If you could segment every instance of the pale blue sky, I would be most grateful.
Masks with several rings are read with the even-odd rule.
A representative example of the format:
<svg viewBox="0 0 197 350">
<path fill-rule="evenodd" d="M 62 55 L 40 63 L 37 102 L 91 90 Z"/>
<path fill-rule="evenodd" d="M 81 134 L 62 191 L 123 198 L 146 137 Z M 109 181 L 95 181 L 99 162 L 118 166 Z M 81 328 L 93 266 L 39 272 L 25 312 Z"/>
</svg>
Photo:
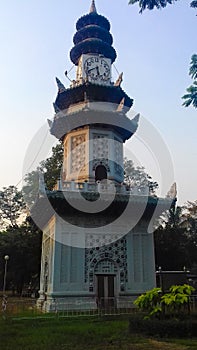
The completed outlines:
<svg viewBox="0 0 197 350">
<path fill-rule="evenodd" d="M 118 54 L 118 58 L 115 63 L 118 70 L 124 72 L 124 81 L 122 87 L 135 101 L 134 110 L 140 113 L 151 122 L 161 135 L 169 149 L 174 163 L 175 176 L 178 186 L 178 197 L 180 203 L 197 199 L 197 167 L 196 163 L 197 155 L 197 110 L 182 107 L 181 97 L 191 82 L 188 73 L 190 58 L 193 53 L 197 53 L 196 40 L 196 28 L 197 24 L 196 11 L 190 8 L 188 1 L 181 0 L 161 11 L 146 11 L 140 16 L 138 6 L 128 6 L 127 0 L 96 0 L 97 11 L 107 17 L 111 23 L 111 32 L 114 38 L 114 46 Z M 16 184 L 21 178 L 24 157 L 29 143 L 41 126 L 45 123 L 47 118 L 52 119 L 54 114 L 52 105 L 56 96 L 55 76 L 57 76 L 69 87 L 63 72 L 72 67 L 69 57 L 69 52 L 73 45 L 72 40 L 75 30 L 75 25 L 78 18 L 89 11 L 90 0 L 74 0 L 70 1 L 62 0 L 39 0 L 12 0 L 1 3 L 0 20 L 0 40 L 1 44 L 0 65 L 0 73 L 1 137 L 0 157 L 1 161 L 0 187 Z M 157 175 L 148 164 L 145 164 L 148 171 L 157 179 Z M 135 147 L 135 142 L 129 141 L 127 148 Z M 74 77 L 73 69 L 70 77 Z M 114 70 L 114 81 L 116 75 Z"/>
</svg>

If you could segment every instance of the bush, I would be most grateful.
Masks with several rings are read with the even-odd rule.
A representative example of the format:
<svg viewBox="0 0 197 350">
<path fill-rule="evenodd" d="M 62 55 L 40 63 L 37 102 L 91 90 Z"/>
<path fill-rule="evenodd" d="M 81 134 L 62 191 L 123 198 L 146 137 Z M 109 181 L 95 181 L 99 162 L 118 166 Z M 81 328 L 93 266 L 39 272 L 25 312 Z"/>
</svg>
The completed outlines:
<svg viewBox="0 0 197 350">
<path fill-rule="evenodd" d="M 169 315 L 179 317 L 186 313 L 190 314 L 190 303 L 189 298 L 194 289 L 192 286 L 186 284 L 176 286 L 178 285 L 171 286 L 168 293 L 162 294 L 161 288 L 155 288 L 139 296 L 134 302 L 141 311 L 145 311 L 149 313 L 146 317 L 150 318 L 154 316 L 159 317 Z"/>
<path fill-rule="evenodd" d="M 196 337 L 197 331 L 197 319 L 192 318 L 188 318 L 184 320 L 174 319 L 167 319 L 163 320 L 153 319 L 145 319 L 140 315 L 138 316 L 133 316 L 129 321 L 129 331 L 132 333 L 141 333 L 145 335 L 163 338 L 172 337 L 177 337 L 181 338 L 188 337 Z"/>
</svg>

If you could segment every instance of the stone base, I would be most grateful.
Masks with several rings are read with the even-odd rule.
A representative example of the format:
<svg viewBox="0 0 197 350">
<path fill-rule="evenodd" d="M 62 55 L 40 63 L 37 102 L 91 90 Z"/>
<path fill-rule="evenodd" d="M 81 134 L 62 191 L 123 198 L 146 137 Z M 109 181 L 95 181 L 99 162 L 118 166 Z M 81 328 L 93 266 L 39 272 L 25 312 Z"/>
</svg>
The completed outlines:
<svg viewBox="0 0 197 350">
<path fill-rule="evenodd" d="M 120 296 L 116 298 L 110 298 L 108 307 L 108 301 L 106 298 L 104 303 L 99 303 L 96 297 L 86 297 L 78 296 L 52 297 L 48 297 L 45 299 L 41 295 L 37 302 L 37 307 L 43 312 L 68 312 L 75 311 L 80 312 L 95 311 L 101 308 L 112 309 L 131 309 L 135 307 L 134 303 L 133 303 L 137 296 Z M 100 307 L 100 305 L 105 305 L 105 306 Z"/>
<path fill-rule="evenodd" d="M 69 296 L 64 296 L 66 297 L 58 297 L 54 298 L 52 297 L 48 297 L 44 300 L 40 297 L 37 302 L 37 307 L 41 309 L 44 312 L 51 312 L 70 311 L 82 311 L 80 312 L 91 310 L 96 310 L 97 306 L 95 297 L 80 297 L 82 296 L 77 297 L 77 296 L 73 297 Z"/>
</svg>

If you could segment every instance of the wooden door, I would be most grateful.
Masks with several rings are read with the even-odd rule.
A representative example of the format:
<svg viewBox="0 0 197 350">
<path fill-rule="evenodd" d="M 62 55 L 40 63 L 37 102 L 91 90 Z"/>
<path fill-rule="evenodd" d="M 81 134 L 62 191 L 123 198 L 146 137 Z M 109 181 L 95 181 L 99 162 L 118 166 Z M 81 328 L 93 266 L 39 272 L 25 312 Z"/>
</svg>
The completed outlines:
<svg viewBox="0 0 197 350">
<path fill-rule="evenodd" d="M 115 275 L 97 275 L 97 290 L 98 306 L 102 308 L 105 308 L 114 306 L 114 283 Z"/>
</svg>

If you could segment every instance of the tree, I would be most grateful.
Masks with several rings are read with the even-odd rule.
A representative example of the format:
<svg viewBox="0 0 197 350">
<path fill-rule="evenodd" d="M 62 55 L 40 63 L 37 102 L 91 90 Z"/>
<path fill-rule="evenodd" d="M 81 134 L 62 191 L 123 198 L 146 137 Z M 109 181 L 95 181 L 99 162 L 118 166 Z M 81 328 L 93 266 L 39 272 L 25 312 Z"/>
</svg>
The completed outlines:
<svg viewBox="0 0 197 350">
<path fill-rule="evenodd" d="M 196 255 L 197 247 L 197 202 L 188 202 L 186 206 L 180 207 L 173 207 L 167 212 L 163 214 L 160 218 L 160 226 L 156 229 L 154 233 L 155 247 L 155 258 L 157 269 L 160 265 L 163 270 L 182 270 L 184 266 L 190 269 L 194 268 L 197 263 L 197 253 Z"/>
<path fill-rule="evenodd" d="M 51 157 L 47 158 L 48 159 L 42 161 L 38 169 L 30 173 L 26 174 L 25 179 L 25 184 L 23 187 L 23 191 L 26 203 L 31 207 L 32 204 L 34 204 L 37 197 L 39 193 L 39 182 L 40 174 L 43 174 L 46 187 L 48 190 L 52 190 L 57 182 L 60 176 L 63 162 L 63 146 L 62 141 L 52 148 L 52 153 Z"/>
<path fill-rule="evenodd" d="M 159 221 L 162 227 L 164 227 L 170 229 L 172 228 L 177 229 L 181 227 L 184 220 L 183 215 L 183 207 L 172 205 L 170 209 L 163 213 L 160 217 Z"/>
<path fill-rule="evenodd" d="M 17 227 L 23 213 L 24 215 L 25 211 L 25 203 L 23 197 L 22 192 L 18 190 L 15 186 L 11 186 L 7 187 L 3 187 L 3 189 L 0 193 L 0 216 L 1 214 L 0 222 L 1 228 L 5 228 L 9 226 L 12 227 Z"/>
<path fill-rule="evenodd" d="M 191 105 L 193 105 L 194 108 L 197 108 L 197 81 L 195 81 L 194 80 L 193 85 L 192 85 L 186 89 L 187 93 L 188 94 L 186 94 L 181 98 L 186 100 L 185 101 L 185 103 L 184 101 L 183 106 L 188 107 Z"/>
<path fill-rule="evenodd" d="M 195 54 L 193 54 L 191 58 L 189 73 L 189 75 L 190 75 L 192 79 L 197 79 L 197 55 Z"/>
<path fill-rule="evenodd" d="M 24 197 L 26 204 L 30 207 L 34 204 L 38 196 L 39 192 L 39 176 L 40 172 L 39 167 L 38 169 L 29 173 L 25 176 L 25 183 L 22 189 Z"/>
<path fill-rule="evenodd" d="M 178 270 L 183 270 L 183 267 L 186 266 L 189 268 L 192 264 L 190 252 L 188 249 L 188 238 L 183 228 L 165 227 L 160 226 L 160 227 L 156 229 L 154 233 L 155 251 L 155 262 L 157 270 L 160 266 L 164 270 L 172 271 L 173 270 L 177 271 Z"/>
<path fill-rule="evenodd" d="M 197 1 L 195 0 L 190 3 L 190 7 L 195 8 L 197 8 Z"/>
<path fill-rule="evenodd" d="M 190 270 L 195 270 L 197 265 L 197 201 L 193 201 L 195 202 L 187 202 L 185 206 L 184 207 L 184 225 L 188 241 L 187 244 L 187 248 L 190 253 L 191 264 L 190 268 L 192 269 Z"/>
<path fill-rule="evenodd" d="M 194 108 L 197 108 L 197 55 L 195 54 L 193 54 L 191 58 L 189 73 L 189 74 L 192 79 L 194 79 L 193 84 L 186 89 L 187 93 L 181 98 L 185 100 L 183 104 L 183 106 L 187 107 L 191 105 L 193 105 Z"/>
<path fill-rule="evenodd" d="M 165 7 L 169 4 L 173 4 L 173 3 L 178 0 L 130 0 L 129 3 L 129 4 L 133 4 L 138 3 L 140 8 L 140 13 L 141 13 L 146 9 L 153 10 L 154 8 L 161 9 Z"/>
<path fill-rule="evenodd" d="M 21 294 L 25 284 L 32 284 L 32 286 L 38 287 L 39 274 L 40 270 L 41 242 L 42 234 L 40 230 L 36 227 L 31 218 L 28 217 L 24 223 L 19 227 L 10 227 L 5 231 L 0 234 L 0 286 L 2 288 L 3 275 L 4 271 L 4 261 L 3 257 L 8 254 L 10 258 L 9 259 L 7 273 L 7 288 L 14 290 L 16 290 L 18 294 Z"/>
<path fill-rule="evenodd" d="M 165 8 L 168 4 L 173 4 L 173 3 L 178 0 L 130 0 L 129 3 L 129 4 L 133 4 L 138 3 L 139 7 L 140 7 L 140 11 L 138 12 L 142 13 L 142 12 L 147 9 L 149 10 L 153 10 L 154 8 L 159 9 Z M 190 6 L 193 8 L 197 8 L 197 1 L 195 0 L 190 3 Z"/>
<path fill-rule="evenodd" d="M 46 160 L 42 161 L 40 165 L 40 169 L 44 174 L 44 178 L 46 186 L 48 190 L 52 190 L 56 184 L 60 176 L 63 162 L 63 143 L 59 142 L 56 146 L 52 148 L 52 153 L 51 157 L 47 158 Z"/>
<path fill-rule="evenodd" d="M 143 167 L 138 167 L 140 166 L 135 167 L 133 161 L 126 158 L 124 158 L 124 180 L 125 182 L 130 188 L 135 187 L 140 191 L 140 190 L 144 191 L 143 190 L 148 187 L 149 189 L 149 194 L 154 195 L 158 187 L 158 183 L 152 180 L 152 177 L 145 172 L 145 168 Z"/>
</svg>

